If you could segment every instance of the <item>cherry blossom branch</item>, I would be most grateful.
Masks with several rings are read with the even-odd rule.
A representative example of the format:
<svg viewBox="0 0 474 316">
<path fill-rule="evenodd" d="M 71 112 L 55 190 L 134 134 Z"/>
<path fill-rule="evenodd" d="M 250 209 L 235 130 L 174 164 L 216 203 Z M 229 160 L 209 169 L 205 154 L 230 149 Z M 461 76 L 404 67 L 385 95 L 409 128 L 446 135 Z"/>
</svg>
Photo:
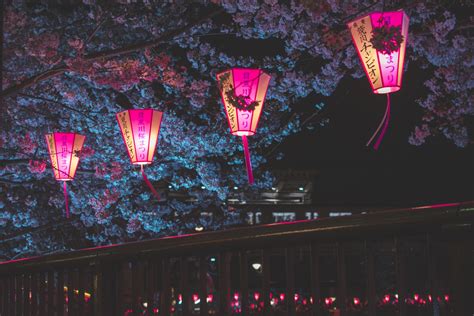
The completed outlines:
<svg viewBox="0 0 474 316">
<path fill-rule="evenodd" d="M 93 61 L 99 59 L 104 59 L 127 54 L 154 47 L 171 40 L 179 34 L 183 33 L 202 23 L 207 20 L 216 16 L 223 12 L 223 8 L 210 13 L 205 17 L 194 22 L 182 28 L 170 31 L 159 38 L 154 40 L 135 44 L 116 49 L 102 51 L 89 54 L 84 57 L 84 61 Z M 18 84 L 10 86 L 4 90 L 2 90 L 1 97 L 5 97 L 17 94 L 21 90 L 29 87 L 39 82 L 57 76 L 71 69 L 67 66 L 61 65 L 29 78 Z"/>
</svg>

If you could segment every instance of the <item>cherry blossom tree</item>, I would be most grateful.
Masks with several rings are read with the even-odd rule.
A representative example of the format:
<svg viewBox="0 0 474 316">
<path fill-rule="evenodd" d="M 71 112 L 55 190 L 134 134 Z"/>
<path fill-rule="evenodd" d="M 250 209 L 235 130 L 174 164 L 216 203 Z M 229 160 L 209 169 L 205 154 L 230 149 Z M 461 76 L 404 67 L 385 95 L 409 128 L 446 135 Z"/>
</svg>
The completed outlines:
<svg viewBox="0 0 474 316">
<path fill-rule="evenodd" d="M 243 223 L 242 215 L 226 206 L 226 198 L 234 186 L 251 191 L 270 188 L 274 179 L 266 167 L 271 151 L 274 158 L 282 156 L 273 149 L 288 136 L 305 128 L 318 129 L 325 121 L 316 116 L 294 110 L 292 106 L 312 94 L 330 96 L 345 75 L 366 80 L 344 24 L 353 17 L 374 10 L 383 10 L 383 4 L 375 1 L 245 0 L 203 0 L 190 3 L 182 2 L 151 4 L 85 4 L 72 7 L 17 2 L 6 6 L 4 13 L 2 83 L 3 112 L 1 118 L 0 151 L 0 234 L 4 242 L 12 246 L 2 248 L 2 255 L 12 258 L 21 254 L 39 254 L 91 245 L 99 245 L 187 232 L 200 225 L 207 229 L 217 229 Z M 471 18 L 459 19 L 443 3 L 427 4 L 422 1 L 399 1 L 384 9 L 404 9 L 411 18 L 407 56 L 433 74 L 425 83 L 426 90 L 418 101 L 425 114 L 408 141 L 414 145 L 421 145 L 431 137 L 445 137 L 461 148 L 469 145 L 468 120 L 473 114 L 472 45 L 468 33 L 472 26 Z M 216 73 L 231 67 L 256 67 L 264 69 L 273 76 L 257 135 L 250 139 L 257 184 L 247 187 L 241 143 L 228 132 L 217 87 Z M 115 118 L 117 112 L 132 108 L 152 108 L 165 112 L 157 152 L 153 164 L 148 167 L 149 178 L 163 197 L 163 201 L 156 201 L 143 182 L 137 169 L 129 163 Z M 78 172 L 70 187 L 71 220 L 63 219 L 64 202 L 59 185 L 52 176 L 44 134 L 55 131 L 74 131 L 87 136 Z M 236 38 L 243 42 L 276 40 L 280 46 L 277 52 L 269 54 L 238 54 L 221 45 L 229 38 Z M 309 61 L 321 67 L 306 67 Z M 313 113 L 324 107 L 320 103 Z"/>
</svg>

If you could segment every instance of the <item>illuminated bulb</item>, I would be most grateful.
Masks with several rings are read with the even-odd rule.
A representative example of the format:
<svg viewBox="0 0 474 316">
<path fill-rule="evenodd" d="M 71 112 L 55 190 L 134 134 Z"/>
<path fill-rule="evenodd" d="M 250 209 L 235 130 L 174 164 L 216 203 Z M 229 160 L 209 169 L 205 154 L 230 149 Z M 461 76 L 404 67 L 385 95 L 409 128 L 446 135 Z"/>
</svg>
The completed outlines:
<svg viewBox="0 0 474 316">
<path fill-rule="evenodd" d="M 360 303 L 360 302 L 359 298 L 355 297 L 354 296 L 353 303 L 354 301 L 354 305 L 359 305 Z"/>
<path fill-rule="evenodd" d="M 212 262 L 216 262 L 216 258 L 215 257 L 211 257 L 210 260 Z"/>
<path fill-rule="evenodd" d="M 173 187 L 170 185 L 167 187 L 170 189 Z"/>
<path fill-rule="evenodd" d="M 259 270 L 260 270 L 262 266 L 261 265 L 261 264 L 257 262 L 252 264 L 253 269 L 258 271 Z"/>
<path fill-rule="evenodd" d="M 294 301 L 298 301 L 299 297 L 299 296 L 296 292 L 294 296 Z"/>
<path fill-rule="evenodd" d="M 283 293 L 282 292 L 279 296 L 281 301 L 283 301 L 285 298 L 285 294 Z"/>
<path fill-rule="evenodd" d="M 239 294 L 238 293 L 234 293 L 234 300 L 238 301 L 239 299 Z"/>
<path fill-rule="evenodd" d="M 148 303 L 147 302 L 143 302 L 143 307 L 147 308 L 148 307 Z"/>
<path fill-rule="evenodd" d="M 201 186 L 201 190 L 202 188 L 203 190 L 207 188 L 205 186 Z"/>
<path fill-rule="evenodd" d="M 389 302 L 390 300 L 390 295 L 386 295 L 385 294 L 384 299 L 385 302 Z"/>
<path fill-rule="evenodd" d="M 414 300 L 417 301 L 419 300 L 419 295 L 418 294 L 414 294 Z"/>
<path fill-rule="evenodd" d="M 213 301 L 213 294 L 208 294 L 206 301 L 209 303 L 212 303 Z"/>
<path fill-rule="evenodd" d="M 330 305 L 331 303 L 331 302 L 330 298 L 325 298 L 325 303 L 326 305 Z"/>
<path fill-rule="evenodd" d="M 276 191 L 276 188 L 274 187 L 271 188 L 272 191 Z"/>
<path fill-rule="evenodd" d="M 234 190 L 237 190 L 239 188 L 236 186 L 234 186 Z"/>
<path fill-rule="evenodd" d="M 256 292 L 254 294 L 254 298 L 257 302 L 258 301 L 260 297 L 260 293 Z"/>
<path fill-rule="evenodd" d="M 304 191 L 304 188 L 303 187 L 299 187 L 299 191 Z"/>
<path fill-rule="evenodd" d="M 199 225 L 195 227 L 195 231 L 200 232 L 204 230 L 204 227 L 200 225 Z"/>
</svg>

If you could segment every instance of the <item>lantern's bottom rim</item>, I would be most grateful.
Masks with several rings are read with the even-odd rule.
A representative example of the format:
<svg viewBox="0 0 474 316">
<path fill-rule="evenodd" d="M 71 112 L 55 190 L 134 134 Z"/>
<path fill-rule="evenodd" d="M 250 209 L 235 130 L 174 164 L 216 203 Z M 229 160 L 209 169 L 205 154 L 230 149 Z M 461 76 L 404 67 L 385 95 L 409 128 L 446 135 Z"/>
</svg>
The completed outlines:
<svg viewBox="0 0 474 316">
<path fill-rule="evenodd" d="M 148 162 L 134 162 L 131 164 L 138 165 L 147 165 L 153 163 L 150 161 Z"/>
<path fill-rule="evenodd" d="M 387 87 L 384 87 L 374 90 L 374 93 L 379 94 L 386 94 L 395 92 L 400 90 L 400 87 L 398 86 L 391 86 Z"/>
<path fill-rule="evenodd" d="M 251 131 L 235 131 L 237 132 L 232 132 L 233 135 L 238 136 L 251 136 L 255 134 L 255 132 Z"/>
</svg>

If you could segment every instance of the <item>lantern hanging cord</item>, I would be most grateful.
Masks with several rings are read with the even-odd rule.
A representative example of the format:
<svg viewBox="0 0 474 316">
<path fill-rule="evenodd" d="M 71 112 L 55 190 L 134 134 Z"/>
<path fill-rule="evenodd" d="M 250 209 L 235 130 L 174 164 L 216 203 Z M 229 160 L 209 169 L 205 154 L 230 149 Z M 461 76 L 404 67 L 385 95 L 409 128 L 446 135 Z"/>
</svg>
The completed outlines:
<svg viewBox="0 0 474 316">
<path fill-rule="evenodd" d="M 249 184 L 253 184 L 254 182 L 254 180 L 252 168 L 250 154 L 248 146 L 248 141 L 246 136 L 242 136 L 242 144 L 243 142 L 245 160 Z"/>
<path fill-rule="evenodd" d="M 387 97 L 387 101 L 386 110 L 384 115 L 379 125 L 369 140 L 366 144 L 366 146 L 369 146 L 378 134 L 379 136 L 374 146 L 374 149 L 377 150 L 385 134 L 388 127 L 388 123 L 390 118 L 390 95 L 388 92 Z M 382 129 L 381 133 L 378 132 Z"/>
<path fill-rule="evenodd" d="M 154 188 L 152 184 L 147 177 L 144 171 L 144 168 L 142 164 L 141 166 L 141 172 L 144 180 L 147 185 L 150 189 L 157 200 L 160 201 L 160 197 L 158 193 L 155 188 Z"/>
<path fill-rule="evenodd" d="M 63 189 L 65 201 L 66 213 L 66 218 L 69 218 L 70 216 L 69 208 L 68 203 L 67 186 L 66 181 L 63 181 Z"/>
</svg>

